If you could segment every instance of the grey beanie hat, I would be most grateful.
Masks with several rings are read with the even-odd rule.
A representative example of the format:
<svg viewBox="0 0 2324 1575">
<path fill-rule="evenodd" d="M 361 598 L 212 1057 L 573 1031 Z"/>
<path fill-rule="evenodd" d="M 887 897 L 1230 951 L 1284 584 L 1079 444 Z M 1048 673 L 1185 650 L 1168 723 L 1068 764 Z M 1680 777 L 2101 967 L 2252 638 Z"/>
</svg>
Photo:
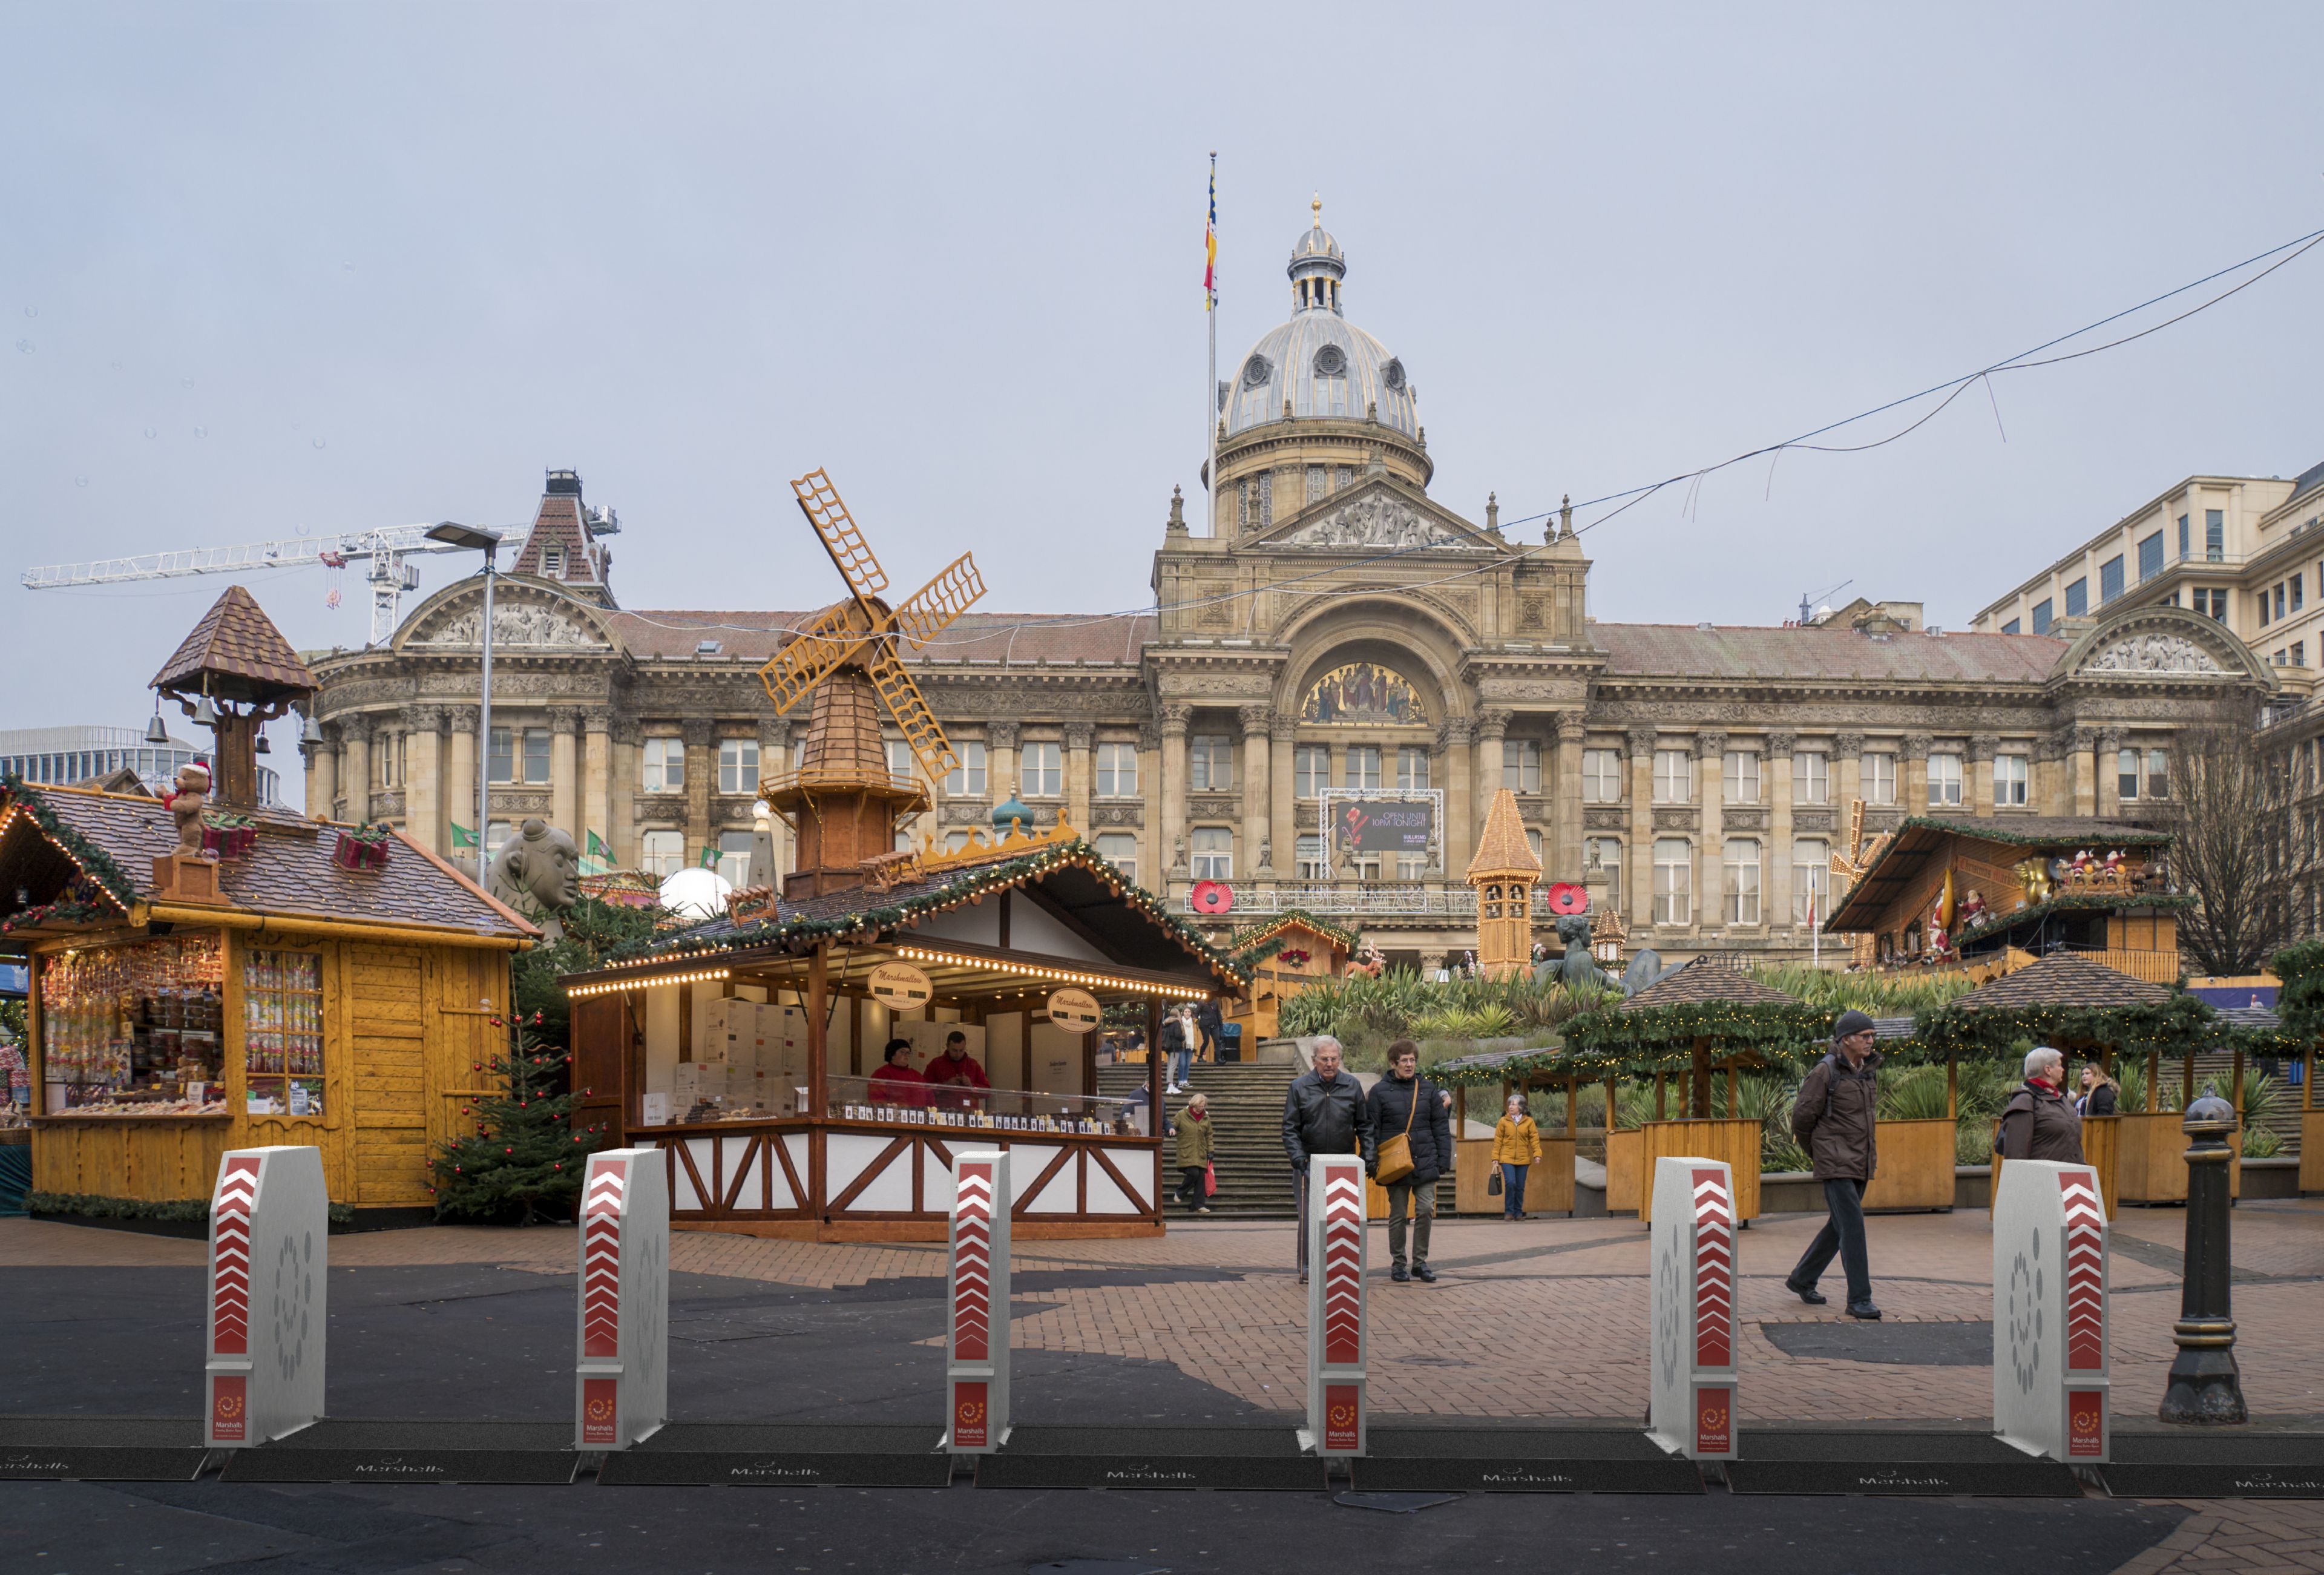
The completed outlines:
<svg viewBox="0 0 2324 1575">
<path fill-rule="evenodd" d="M 1861 1010 L 1851 1009 L 1841 1013 L 1833 1028 L 1833 1039 L 1838 1040 L 1875 1028 L 1875 1019 Z"/>
</svg>

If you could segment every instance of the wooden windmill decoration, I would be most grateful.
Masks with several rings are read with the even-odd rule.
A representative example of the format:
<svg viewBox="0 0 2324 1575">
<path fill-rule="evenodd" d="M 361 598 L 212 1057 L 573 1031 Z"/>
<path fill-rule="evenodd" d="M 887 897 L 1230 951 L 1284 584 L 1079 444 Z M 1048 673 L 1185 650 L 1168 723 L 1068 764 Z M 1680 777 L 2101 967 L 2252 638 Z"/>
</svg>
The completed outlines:
<svg viewBox="0 0 2324 1575">
<path fill-rule="evenodd" d="M 1530 972 L 1533 926 L 1533 889 L 1542 874 L 1542 861 L 1532 852 L 1513 793 L 1501 788 L 1489 807 L 1478 850 L 1466 872 L 1466 880 L 1476 889 L 1478 900 L 1478 965 L 1488 979 L 1499 980 Z"/>
<path fill-rule="evenodd" d="M 1867 847 L 1864 835 L 1865 801 L 1859 797 L 1850 802 L 1847 852 L 1834 852 L 1830 859 L 1829 872 L 1846 882 L 1830 895 L 1826 912 L 1816 920 L 1820 925 L 1839 908 L 1849 889 L 1879 854 L 1888 834 L 1881 834 Z M 1877 937 L 1868 932 L 1851 935 L 1851 964 L 1869 967 L 1877 959 Z"/>
<path fill-rule="evenodd" d="M 794 900 L 862 886 L 875 877 L 878 861 L 893 857 L 897 818 L 928 807 L 928 797 L 919 782 L 890 773 L 879 715 L 883 708 L 898 725 L 929 782 L 940 781 L 957 767 L 955 753 L 900 658 L 903 640 L 927 641 L 955 621 L 985 590 L 971 555 L 964 553 L 912 595 L 892 607 L 882 598 L 889 578 L 824 472 L 818 469 L 791 483 L 799 506 L 851 591 L 850 597 L 823 611 L 761 669 L 762 681 L 778 715 L 813 692 L 807 734 L 798 768 L 774 775 L 762 784 L 760 795 L 797 833 L 796 869 L 785 877 L 783 896 Z"/>
</svg>

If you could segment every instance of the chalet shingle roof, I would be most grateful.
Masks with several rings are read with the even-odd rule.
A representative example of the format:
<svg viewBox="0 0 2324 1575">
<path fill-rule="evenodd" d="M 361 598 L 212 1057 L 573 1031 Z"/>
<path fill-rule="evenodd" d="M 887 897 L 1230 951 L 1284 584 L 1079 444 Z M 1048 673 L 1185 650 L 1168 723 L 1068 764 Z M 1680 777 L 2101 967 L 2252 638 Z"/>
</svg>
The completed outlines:
<svg viewBox="0 0 2324 1575">
<path fill-rule="evenodd" d="M 148 686 L 198 693 L 238 702 L 272 701 L 291 691 L 314 690 L 317 681 L 250 594 L 239 585 L 229 586 L 189 635 Z"/>
<path fill-rule="evenodd" d="M 2113 1008 L 2137 1005 L 2162 1005 L 2172 999 L 2172 990 L 2163 985 L 2142 981 L 2070 953 L 2053 953 L 2028 966 L 2002 976 L 1958 999 L 1951 1005 L 1964 1010 L 2009 1009 L 2049 1006 Z"/>
<path fill-rule="evenodd" d="M 1757 981 L 1738 969 L 1698 959 L 1663 975 L 1651 985 L 1624 1001 L 1618 1010 L 1625 1012 L 1659 1007 L 1716 1001 L 1756 1005 L 1798 1005 L 1796 999 Z"/>
<path fill-rule="evenodd" d="M 1507 788 L 1499 788 L 1491 801 L 1475 856 L 1466 870 L 1471 880 L 1499 875 L 1540 875 L 1542 861 L 1532 852 L 1513 793 Z"/>
<path fill-rule="evenodd" d="M 219 885 L 224 895 L 244 909 L 355 924 L 412 925 L 467 931 L 481 935 L 514 938 L 537 936 L 537 930 L 492 901 L 467 879 L 401 839 L 392 844 L 386 870 L 374 873 L 346 870 L 334 862 L 337 826 L 261 814 L 255 843 L 244 856 L 219 864 Z M 44 806 L 64 825 L 103 850 L 123 870 L 139 897 L 151 899 L 153 860 L 178 846 L 172 815 L 155 799 L 54 788 L 24 788 L 23 797 Z"/>
</svg>

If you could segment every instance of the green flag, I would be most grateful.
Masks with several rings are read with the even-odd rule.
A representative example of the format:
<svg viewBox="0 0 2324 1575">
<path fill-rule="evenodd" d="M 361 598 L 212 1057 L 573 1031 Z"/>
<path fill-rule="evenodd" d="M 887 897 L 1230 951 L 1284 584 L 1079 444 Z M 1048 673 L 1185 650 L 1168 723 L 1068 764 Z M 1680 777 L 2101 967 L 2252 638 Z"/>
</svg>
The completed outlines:
<svg viewBox="0 0 2324 1575">
<path fill-rule="evenodd" d="M 719 850 L 714 845 L 706 845 L 702 852 L 699 862 L 701 867 L 705 869 L 714 868 L 719 861 L 720 856 Z"/>
<path fill-rule="evenodd" d="M 452 842 L 455 848 L 475 848 L 480 845 L 478 837 L 475 832 L 456 823 L 451 823 Z"/>
<path fill-rule="evenodd" d="M 589 855 L 596 858 L 610 861 L 611 857 L 610 850 L 593 829 L 586 833 L 586 850 Z"/>
</svg>

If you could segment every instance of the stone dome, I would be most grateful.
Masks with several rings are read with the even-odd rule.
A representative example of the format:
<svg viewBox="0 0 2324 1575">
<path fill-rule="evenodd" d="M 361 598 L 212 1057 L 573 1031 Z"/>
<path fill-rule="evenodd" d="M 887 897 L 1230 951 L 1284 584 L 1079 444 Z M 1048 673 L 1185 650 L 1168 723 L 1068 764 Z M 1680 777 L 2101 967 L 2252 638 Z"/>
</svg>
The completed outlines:
<svg viewBox="0 0 2324 1575">
<path fill-rule="evenodd" d="M 1346 321 L 1340 308 L 1340 283 L 1346 267 L 1340 243 L 1321 226 L 1318 198 L 1314 225 L 1295 244 L 1287 271 L 1293 283 L 1294 316 L 1259 339 L 1228 377 L 1223 416 L 1229 437 L 1284 419 L 1286 399 L 1291 418 L 1361 420 L 1375 411 L 1379 421 L 1408 438 L 1417 438 L 1417 423 L 1413 393 L 1404 365 L 1380 342 Z"/>
</svg>

